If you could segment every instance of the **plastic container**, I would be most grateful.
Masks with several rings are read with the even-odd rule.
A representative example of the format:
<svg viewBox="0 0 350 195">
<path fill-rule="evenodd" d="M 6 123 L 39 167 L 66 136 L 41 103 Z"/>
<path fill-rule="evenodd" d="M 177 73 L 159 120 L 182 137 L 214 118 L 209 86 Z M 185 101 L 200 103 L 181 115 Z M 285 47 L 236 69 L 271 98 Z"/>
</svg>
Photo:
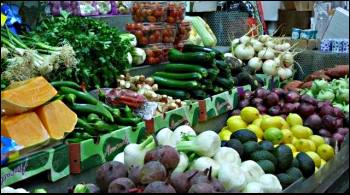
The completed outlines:
<svg viewBox="0 0 350 195">
<path fill-rule="evenodd" d="M 174 44 L 172 43 L 167 43 L 169 44 L 164 44 L 163 47 L 163 56 L 162 63 L 168 62 L 169 61 L 168 59 L 168 55 L 169 49 L 174 48 Z"/>
<path fill-rule="evenodd" d="M 180 51 L 182 51 L 184 47 L 185 43 L 184 39 L 183 41 L 181 41 L 174 43 L 174 48 Z"/>
<path fill-rule="evenodd" d="M 131 11 L 133 21 L 138 22 L 152 22 L 150 23 L 159 22 L 163 22 L 166 20 L 167 10 L 167 4 L 166 2 L 162 2 L 142 1 L 135 1 L 133 4 Z"/>
<path fill-rule="evenodd" d="M 132 23 L 126 25 L 126 30 L 135 35 L 137 39 L 138 46 L 145 46 L 149 44 L 162 43 L 164 26 L 162 24 L 156 23 Z"/>
<path fill-rule="evenodd" d="M 191 29 L 191 23 L 189 22 L 182 22 L 177 24 L 177 32 L 175 40 L 175 42 L 179 42 L 185 40 L 187 40 L 189 38 Z"/>
<path fill-rule="evenodd" d="M 163 43 L 174 43 L 176 36 L 177 32 L 176 25 L 168 24 L 164 24 L 163 29 L 163 34 L 162 32 L 163 39 Z"/>
<path fill-rule="evenodd" d="M 164 53 L 163 55 L 164 49 L 164 45 L 162 44 L 152 44 L 143 48 L 145 51 L 146 55 L 146 59 L 144 63 L 149 65 L 153 65 L 162 63 L 164 60 Z"/>
<path fill-rule="evenodd" d="M 169 2 L 167 6 L 167 11 L 166 22 L 173 24 L 177 23 L 182 22 L 185 17 L 185 6 L 183 2 Z"/>
</svg>

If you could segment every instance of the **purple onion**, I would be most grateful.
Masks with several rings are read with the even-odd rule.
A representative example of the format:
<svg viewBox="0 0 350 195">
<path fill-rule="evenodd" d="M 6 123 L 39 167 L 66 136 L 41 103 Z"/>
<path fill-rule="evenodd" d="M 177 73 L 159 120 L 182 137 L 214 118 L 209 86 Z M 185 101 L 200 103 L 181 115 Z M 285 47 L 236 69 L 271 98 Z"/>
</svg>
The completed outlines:
<svg viewBox="0 0 350 195">
<path fill-rule="evenodd" d="M 318 104 L 317 100 L 312 97 L 308 95 L 302 95 L 300 99 L 301 102 L 303 102 L 311 104 L 315 106 L 317 106 L 317 102 Z"/>
<path fill-rule="evenodd" d="M 264 88 L 258 88 L 255 92 L 255 97 L 263 99 L 264 98 L 269 94 L 269 90 L 268 90 Z"/>
<path fill-rule="evenodd" d="M 268 94 L 264 99 L 265 104 L 269 107 L 273 106 L 278 105 L 279 101 L 279 97 L 277 93 L 273 92 L 272 92 Z"/>
<path fill-rule="evenodd" d="M 299 104 L 293 103 L 284 103 L 283 107 L 282 108 L 282 113 L 284 113 L 289 114 L 287 113 L 292 113 L 296 112 L 300 104 L 298 103 Z"/>
<path fill-rule="evenodd" d="M 240 115 L 240 111 L 242 110 L 239 109 L 235 109 L 232 113 L 232 115 Z"/>
<path fill-rule="evenodd" d="M 250 102 L 248 99 L 242 99 L 244 100 L 240 100 L 239 103 L 239 108 L 242 109 L 245 107 L 249 106 Z"/>
<path fill-rule="evenodd" d="M 256 108 L 259 110 L 260 114 L 265 114 L 267 112 L 267 108 L 263 105 L 258 105 Z"/>
<path fill-rule="evenodd" d="M 263 99 L 259 98 L 255 98 L 251 100 L 251 104 L 256 107 L 258 105 L 263 104 Z"/>
<path fill-rule="evenodd" d="M 286 94 L 284 90 L 280 88 L 275 88 L 270 91 L 273 92 L 277 94 L 278 94 L 279 98 L 284 98 Z"/>
<path fill-rule="evenodd" d="M 314 114 L 310 115 L 304 122 L 304 125 L 311 128 L 313 130 L 319 130 L 322 126 L 322 120 L 320 116 L 316 114 Z"/>
<path fill-rule="evenodd" d="M 341 118 L 337 118 L 335 124 L 335 128 L 339 128 L 343 127 L 343 119 Z"/>
<path fill-rule="evenodd" d="M 345 116 L 343 112 L 342 112 L 340 108 L 336 107 L 333 107 L 333 116 L 340 118 L 344 118 Z"/>
<path fill-rule="evenodd" d="M 281 109 L 280 106 L 276 105 L 277 106 L 273 106 L 268 109 L 268 114 L 274 116 L 278 115 L 281 113 Z"/>
<path fill-rule="evenodd" d="M 326 129 L 331 130 L 329 131 L 334 132 L 336 128 L 336 122 L 337 118 L 330 115 L 324 115 L 322 118 L 322 123 Z"/>
<path fill-rule="evenodd" d="M 248 90 L 247 90 L 243 92 L 240 97 L 241 100 L 245 99 L 249 99 L 248 100 L 252 98 L 253 94 L 253 92 Z"/>
<path fill-rule="evenodd" d="M 333 115 L 334 111 L 332 110 L 334 110 L 332 106 L 327 104 L 325 104 L 320 108 L 319 115 L 322 116 L 329 115 Z"/>
<path fill-rule="evenodd" d="M 321 129 L 319 132 L 320 135 L 324 137 L 331 137 L 332 135 L 330 131 L 329 133 L 329 131 L 325 129 Z"/>
<path fill-rule="evenodd" d="M 333 134 L 332 138 L 337 141 L 339 142 L 337 143 L 342 143 L 344 140 L 344 136 L 339 133 L 334 133 L 336 134 Z"/>
<path fill-rule="evenodd" d="M 337 133 L 342 134 L 340 135 L 346 136 L 349 132 L 349 128 L 345 127 L 342 127 L 337 129 Z"/>
<path fill-rule="evenodd" d="M 321 102 L 318 102 L 317 105 L 318 109 L 320 109 L 324 106 L 327 105 L 332 106 L 332 103 L 329 101 L 325 101 Z"/>
<path fill-rule="evenodd" d="M 312 105 L 308 103 L 301 103 L 299 107 L 298 108 L 298 113 L 301 117 L 305 118 L 311 115 L 315 112 L 316 109 L 315 106 Z"/>
<path fill-rule="evenodd" d="M 299 94 L 297 92 L 293 91 L 289 91 L 286 95 L 285 98 L 285 102 L 292 103 L 298 102 L 300 98 Z"/>
</svg>

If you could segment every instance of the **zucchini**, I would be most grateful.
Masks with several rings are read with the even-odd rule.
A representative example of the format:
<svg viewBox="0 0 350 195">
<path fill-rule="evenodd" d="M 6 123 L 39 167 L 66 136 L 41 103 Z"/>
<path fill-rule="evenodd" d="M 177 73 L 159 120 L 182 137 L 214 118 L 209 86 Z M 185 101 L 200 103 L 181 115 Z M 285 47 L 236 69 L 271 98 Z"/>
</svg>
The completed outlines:
<svg viewBox="0 0 350 195">
<path fill-rule="evenodd" d="M 206 89 L 210 90 L 213 89 L 213 82 L 211 80 L 207 79 L 203 79 L 202 81 L 201 79 L 201 84 L 206 87 Z"/>
<path fill-rule="evenodd" d="M 193 98 L 197 99 L 201 99 L 201 100 L 206 98 L 207 96 L 206 92 L 202 90 L 194 90 L 190 92 L 192 93 L 191 94 Z"/>
<path fill-rule="evenodd" d="M 231 69 L 231 66 L 224 61 L 222 60 L 218 60 L 216 61 L 216 65 L 220 70 L 224 70 Z"/>
<path fill-rule="evenodd" d="M 207 70 L 208 72 L 208 78 L 211 80 L 215 80 L 215 79 L 218 75 L 220 71 L 220 70 L 215 68 L 211 68 Z"/>
<path fill-rule="evenodd" d="M 234 85 L 235 84 L 233 80 L 228 79 L 220 77 L 217 77 L 215 81 L 215 83 L 219 86 L 224 88 L 225 89 L 231 89 Z"/>
<path fill-rule="evenodd" d="M 171 72 L 182 73 L 196 72 L 201 74 L 203 77 L 207 77 L 208 75 L 207 69 L 197 65 L 183 64 L 173 63 L 169 63 L 165 65 L 165 71 Z"/>
<path fill-rule="evenodd" d="M 208 65 L 212 64 L 213 61 L 215 57 L 215 53 L 197 52 L 190 52 L 184 53 L 176 49 L 172 48 L 173 49 L 170 49 L 168 53 L 168 57 L 170 62 L 180 63 L 197 64 L 205 65 L 208 64 Z"/>
<path fill-rule="evenodd" d="M 177 99 L 185 100 L 190 98 L 190 94 L 187 92 L 182 90 L 168 89 L 160 89 L 156 91 L 159 94 L 163 95 L 167 95 Z"/>
<path fill-rule="evenodd" d="M 157 72 L 152 75 L 157 76 L 159 76 L 164 78 L 180 80 L 198 80 L 202 79 L 202 75 L 201 74 L 197 72 L 187 73 L 178 73 L 162 72 Z"/>
<path fill-rule="evenodd" d="M 171 79 L 169 79 L 157 76 L 152 76 L 155 82 L 156 83 L 160 86 L 172 88 L 183 89 L 187 89 L 191 90 L 193 89 L 197 89 L 200 87 L 198 83 L 199 82 L 193 81 L 183 81 Z"/>
<path fill-rule="evenodd" d="M 219 60 L 223 60 L 224 58 L 224 54 L 218 50 L 213 48 L 209 48 L 197 45 L 191 44 L 185 44 L 183 50 L 183 52 L 205 52 L 209 53 L 214 52 L 215 54 L 215 58 Z"/>
</svg>

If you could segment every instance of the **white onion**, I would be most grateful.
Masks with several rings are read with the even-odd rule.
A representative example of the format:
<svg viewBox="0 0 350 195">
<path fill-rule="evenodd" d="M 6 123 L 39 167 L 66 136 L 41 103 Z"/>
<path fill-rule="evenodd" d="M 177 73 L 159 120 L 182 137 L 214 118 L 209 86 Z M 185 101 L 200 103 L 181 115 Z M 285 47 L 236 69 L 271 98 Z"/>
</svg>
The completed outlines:
<svg viewBox="0 0 350 195">
<path fill-rule="evenodd" d="M 251 58 L 248 62 L 248 66 L 252 67 L 253 68 L 257 71 L 261 69 L 263 63 L 261 59 L 257 57 L 255 57 Z"/>
<path fill-rule="evenodd" d="M 278 66 L 280 66 L 282 61 L 281 62 L 281 57 L 280 56 L 275 58 L 274 59 L 274 60 Z"/>
<path fill-rule="evenodd" d="M 240 43 L 246 44 L 246 43 L 250 42 L 251 39 L 252 38 L 246 35 L 245 35 L 243 36 L 239 39 Z"/>
<path fill-rule="evenodd" d="M 259 50 L 258 57 L 265 60 L 270 59 L 274 59 L 275 55 L 273 50 L 270 48 L 263 48 L 260 52 Z"/>
<path fill-rule="evenodd" d="M 225 53 L 224 55 L 224 59 L 225 58 L 233 57 L 232 58 L 234 57 L 232 53 Z"/>
<path fill-rule="evenodd" d="M 286 67 L 289 67 L 293 65 L 294 63 L 294 57 L 292 53 L 288 52 L 286 53 L 285 53 L 282 55 L 283 63 Z"/>
<path fill-rule="evenodd" d="M 283 45 L 282 44 L 278 44 L 274 46 L 274 49 L 278 51 L 283 51 Z"/>
<path fill-rule="evenodd" d="M 271 40 L 266 42 L 265 41 L 265 46 L 270 48 L 274 48 L 276 44 L 272 41 Z"/>
<path fill-rule="evenodd" d="M 258 52 L 262 50 L 264 46 L 263 43 L 260 42 L 260 41 L 253 39 L 255 41 L 251 41 L 253 47 L 256 52 Z"/>
<path fill-rule="evenodd" d="M 281 45 L 282 51 L 288 51 L 286 50 L 290 49 L 291 45 L 290 44 L 286 42 L 287 43 L 284 43 Z"/>
<path fill-rule="evenodd" d="M 231 51 L 233 51 L 237 45 L 238 46 L 240 43 L 240 39 L 239 38 L 235 38 L 231 43 Z"/>
<path fill-rule="evenodd" d="M 241 44 L 239 45 L 235 48 L 234 55 L 238 58 L 242 60 L 248 60 L 254 57 L 255 52 L 253 47 L 249 45 Z"/>
<path fill-rule="evenodd" d="M 271 59 L 267 60 L 264 62 L 262 67 L 264 74 L 271 76 L 275 76 L 277 73 L 277 66 L 278 66 L 274 60 L 269 60 Z"/>
<path fill-rule="evenodd" d="M 285 80 L 293 76 L 293 73 L 291 69 L 289 68 L 285 68 L 282 67 L 278 68 L 278 74 L 281 80 Z"/>
<path fill-rule="evenodd" d="M 271 37 L 268 35 L 260 35 L 258 38 L 259 41 L 263 43 L 267 42 L 267 41 L 271 40 Z"/>
</svg>

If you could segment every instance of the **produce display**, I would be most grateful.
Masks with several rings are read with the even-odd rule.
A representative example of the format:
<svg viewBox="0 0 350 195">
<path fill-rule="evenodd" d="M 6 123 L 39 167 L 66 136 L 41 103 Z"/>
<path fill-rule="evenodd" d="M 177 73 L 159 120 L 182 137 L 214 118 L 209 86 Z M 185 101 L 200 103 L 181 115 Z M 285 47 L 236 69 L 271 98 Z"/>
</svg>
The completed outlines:
<svg viewBox="0 0 350 195">
<path fill-rule="evenodd" d="M 131 9 L 132 19 L 136 22 L 152 22 L 150 23 L 159 22 L 164 22 L 166 19 L 167 10 L 167 6 L 166 3 L 155 2 L 149 1 L 151 2 L 143 1 L 145 2 L 140 1 L 142 2 L 134 2 Z"/>
<path fill-rule="evenodd" d="M 214 34 L 208 24 L 200 17 L 196 16 L 190 17 L 191 16 L 186 16 L 185 19 L 185 21 L 189 22 L 192 24 L 192 28 L 190 32 L 190 36 L 187 43 L 193 44 L 206 47 L 210 47 L 211 48 L 216 46 L 217 42 L 217 40 Z"/>
<path fill-rule="evenodd" d="M 281 89 L 274 89 L 270 91 L 263 88 L 259 88 L 254 92 L 246 91 L 240 95 L 239 109 L 249 106 L 252 106 L 257 108 L 261 114 L 267 114 L 273 116 L 282 116 L 282 118 L 286 118 L 291 113 L 295 113 L 304 119 L 304 125 L 310 128 L 314 134 L 321 135 L 328 138 L 332 138 L 340 143 L 344 140 L 344 136 L 349 132 L 342 130 L 347 128 L 348 113 L 347 115 L 342 112 L 340 108 L 332 106 L 331 101 L 319 101 L 308 95 L 301 95 L 294 91 L 285 91 Z M 240 110 L 235 110 L 234 113 L 240 112 Z"/>
</svg>

